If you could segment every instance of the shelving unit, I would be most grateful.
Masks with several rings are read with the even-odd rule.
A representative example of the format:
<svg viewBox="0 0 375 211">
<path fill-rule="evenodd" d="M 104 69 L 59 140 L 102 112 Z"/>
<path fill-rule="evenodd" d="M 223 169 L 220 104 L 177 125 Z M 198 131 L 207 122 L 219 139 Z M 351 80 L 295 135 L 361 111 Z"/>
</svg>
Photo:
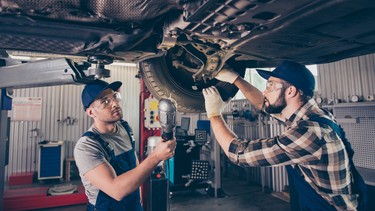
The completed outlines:
<svg viewBox="0 0 375 211">
<path fill-rule="evenodd" d="M 356 103 L 341 103 L 330 105 L 324 105 L 321 107 L 326 108 L 333 108 L 350 107 L 362 107 L 375 106 L 375 102 L 358 102 Z"/>
</svg>

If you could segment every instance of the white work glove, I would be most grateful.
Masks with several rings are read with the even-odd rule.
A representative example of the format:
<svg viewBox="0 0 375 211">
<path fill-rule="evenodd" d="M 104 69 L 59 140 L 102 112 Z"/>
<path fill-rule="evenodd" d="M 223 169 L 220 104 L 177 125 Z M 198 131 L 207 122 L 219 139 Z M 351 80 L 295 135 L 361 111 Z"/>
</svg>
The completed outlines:
<svg viewBox="0 0 375 211">
<path fill-rule="evenodd" d="M 222 114 L 221 113 L 228 102 L 229 100 L 226 102 L 223 101 L 221 97 L 219 92 L 216 87 L 212 86 L 208 88 L 202 90 L 204 98 L 205 98 L 205 107 L 208 118 L 210 118 L 215 116 L 219 116 Z"/>
<path fill-rule="evenodd" d="M 225 64 L 221 70 L 215 77 L 216 79 L 221 81 L 226 82 L 233 84 L 235 80 L 239 77 L 238 73 L 234 71 L 233 70 L 231 67 Z"/>
</svg>

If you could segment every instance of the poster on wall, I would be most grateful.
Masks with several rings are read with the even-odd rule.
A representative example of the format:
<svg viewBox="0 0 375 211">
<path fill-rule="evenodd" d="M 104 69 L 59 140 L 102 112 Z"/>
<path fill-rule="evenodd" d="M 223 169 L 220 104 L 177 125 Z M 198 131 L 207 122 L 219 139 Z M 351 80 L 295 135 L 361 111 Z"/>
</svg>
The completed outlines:
<svg viewBox="0 0 375 211">
<path fill-rule="evenodd" d="M 12 104 L 11 119 L 13 121 L 41 121 L 42 113 L 42 98 L 40 97 L 14 97 L 13 100 Z"/>
</svg>

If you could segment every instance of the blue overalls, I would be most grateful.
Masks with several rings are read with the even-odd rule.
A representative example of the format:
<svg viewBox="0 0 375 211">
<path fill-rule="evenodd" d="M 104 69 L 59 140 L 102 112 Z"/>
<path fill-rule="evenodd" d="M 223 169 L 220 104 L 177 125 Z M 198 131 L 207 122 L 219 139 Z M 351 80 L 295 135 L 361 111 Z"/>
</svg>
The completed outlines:
<svg viewBox="0 0 375 211">
<path fill-rule="evenodd" d="M 132 149 L 126 152 L 116 156 L 115 155 L 113 150 L 108 143 L 102 139 L 99 135 L 89 131 L 83 134 L 83 136 L 87 136 L 95 140 L 99 141 L 104 148 L 110 156 L 109 164 L 115 169 L 116 175 L 120 175 L 130 170 L 135 168 L 137 164 L 134 149 L 134 141 L 133 134 L 131 129 L 126 121 L 121 120 L 121 124 L 126 130 L 130 138 L 132 145 Z M 120 201 L 115 200 L 102 191 L 100 189 L 96 200 L 96 204 L 94 205 L 90 203 L 88 204 L 87 209 L 89 211 L 115 210 L 130 211 L 143 211 L 140 201 L 140 193 L 138 188 L 136 191 L 125 197 Z"/>
<path fill-rule="evenodd" d="M 291 210 L 320 210 L 324 211 L 337 210 L 330 204 L 309 185 L 303 178 L 300 172 L 290 166 L 285 166 L 288 173 L 288 178 L 290 190 L 290 198 Z M 352 160 L 354 152 L 349 142 L 346 138 L 345 133 L 337 124 L 325 118 L 315 116 L 310 118 L 310 120 L 325 124 L 330 126 L 341 138 L 344 144 L 349 157 L 350 166 L 354 181 L 352 186 L 352 190 L 354 194 L 359 194 L 359 198 L 358 203 L 357 210 L 361 211 L 366 210 L 367 196 L 367 188 L 365 183 L 363 179 L 356 169 Z"/>
</svg>

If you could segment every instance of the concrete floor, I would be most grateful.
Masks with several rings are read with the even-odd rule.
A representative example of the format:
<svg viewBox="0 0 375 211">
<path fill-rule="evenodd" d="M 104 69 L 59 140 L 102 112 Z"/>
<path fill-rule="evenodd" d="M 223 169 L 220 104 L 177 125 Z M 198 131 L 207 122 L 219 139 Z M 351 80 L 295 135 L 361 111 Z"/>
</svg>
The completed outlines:
<svg viewBox="0 0 375 211">
<path fill-rule="evenodd" d="M 207 195 L 206 192 L 202 189 L 190 191 L 178 191 L 173 193 L 173 196 L 170 201 L 170 211 L 182 211 L 186 210 L 203 211 L 211 210 L 216 211 L 243 210 L 251 210 L 258 211 L 256 210 L 268 211 L 275 210 L 282 211 L 290 210 L 289 203 L 272 196 L 272 194 L 264 193 L 259 185 L 253 184 L 249 184 L 243 179 L 232 177 L 226 177 L 222 179 L 222 187 L 226 197 L 220 198 L 215 198 Z M 46 209 L 41 209 L 44 211 L 82 211 L 86 210 L 86 205 L 76 205 L 72 206 L 68 206 Z"/>
<path fill-rule="evenodd" d="M 173 211 L 188 210 L 201 211 L 205 211 L 209 210 L 216 211 L 243 210 L 251 210 L 255 211 L 259 210 L 266 211 L 275 211 L 273 210 L 283 211 L 290 210 L 289 203 L 286 202 L 274 197 L 270 194 L 264 193 L 259 185 L 253 184 L 248 184 L 244 179 L 232 178 L 223 178 L 223 182 L 222 184 L 225 197 L 221 198 L 214 198 L 209 196 L 202 190 L 190 192 L 176 192 L 171 200 L 170 210 Z"/>
</svg>

